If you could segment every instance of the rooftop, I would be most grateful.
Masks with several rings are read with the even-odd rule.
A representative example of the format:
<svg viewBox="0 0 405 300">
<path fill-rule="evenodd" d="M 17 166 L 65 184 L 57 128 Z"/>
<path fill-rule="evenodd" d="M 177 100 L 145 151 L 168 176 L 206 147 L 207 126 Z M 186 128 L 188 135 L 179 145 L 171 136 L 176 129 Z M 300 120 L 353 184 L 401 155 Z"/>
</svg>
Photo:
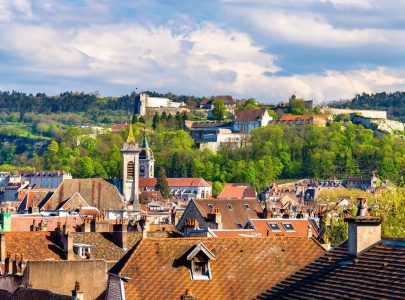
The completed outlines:
<svg viewBox="0 0 405 300">
<path fill-rule="evenodd" d="M 122 259 L 111 271 L 116 274 L 129 278 L 128 282 L 123 283 L 127 299 L 178 299 L 188 288 L 198 300 L 208 299 L 250 299 L 263 292 L 323 254 L 324 250 L 313 239 L 305 238 L 198 238 L 166 239 L 148 239 L 142 240 L 136 248 Z M 192 280 L 190 274 L 190 261 L 186 258 L 201 242 L 208 251 L 216 258 L 210 261 L 210 270 L 212 275 L 210 280 Z"/>
<path fill-rule="evenodd" d="M 260 120 L 266 112 L 266 109 L 264 108 L 256 110 L 240 110 L 235 113 L 235 120 L 244 122 Z"/>
<path fill-rule="evenodd" d="M 290 277 L 276 286 L 261 295 L 258 299 L 308 299 L 312 298 L 335 299 L 339 294 L 339 298 L 352 299 L 405 299 L 405 242 L 392 240 L 375 244 L 365 251 L 356 257 L 348 256 L 348 246 L 347 242 L 327 253 L 306 267 L 300 270 Z"/>
<path fill-rule="evenodd" d="M 171 187 L 211 187 L 211 185 L 202 178 L 167 178 L 168 185 Z M 156 178 L 139 178 L 139 186 L 142 187 L 155 187 L 157 180 Z"/>
</svg>

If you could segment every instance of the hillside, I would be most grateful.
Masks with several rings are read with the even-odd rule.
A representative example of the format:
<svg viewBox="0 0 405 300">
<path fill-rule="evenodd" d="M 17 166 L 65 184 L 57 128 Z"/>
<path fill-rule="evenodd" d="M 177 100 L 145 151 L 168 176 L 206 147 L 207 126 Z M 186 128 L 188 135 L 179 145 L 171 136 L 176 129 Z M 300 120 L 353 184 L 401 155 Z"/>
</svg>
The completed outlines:
<svg viewBox="0 0 405 300">
<path fill-rule="evenodd" d="M 360 95 L 356 95 L 351 101 L 334 101 L 328 104 L 330 107 L 339 108 L 361 109 L 376 110 L 386 110 L 388 114 L 389 119 L 397 120 L 405 123 L 405 92 L 398 92 L 393 93 L 387 93 L 385 92 L 373 94 L 368 94 L 364 93 Z"/>
</svg>

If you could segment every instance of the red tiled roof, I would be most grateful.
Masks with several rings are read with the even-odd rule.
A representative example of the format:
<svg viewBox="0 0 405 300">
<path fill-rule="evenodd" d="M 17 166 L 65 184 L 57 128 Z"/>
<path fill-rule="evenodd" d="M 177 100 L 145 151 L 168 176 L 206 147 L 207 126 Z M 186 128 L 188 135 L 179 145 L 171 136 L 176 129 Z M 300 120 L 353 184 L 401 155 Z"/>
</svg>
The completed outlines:
<svg viewBox="0 0 405 300">
<path fill-rule="evenodd" d="M 282 115 L 279 120 L 279 121 L 283 122 L 288 121 L 307 121 L 312 119 L 314 117 L 311 115 Z"/>
<path fill-rule="evenodd" d="M 246 237 L 257 237 L 257 235 L 255 231 L 250 229 L 242 229 L 240 230 L 212 230 L 218 238 L 225 238 Z"/>
<path fill-rule="evenodd" d="M 58 246 L 55 242 L 50 232 L 37 231 L 35 232 L 4 232 L 5 239 L 6 245 L 6 253 L 10 254 L 13 259 L 17 255 L 19 258 L 22 255 L 24 259 L 29 260 L 62 260 L 64 256 L 63 249 Z"/>
<path fill-rule="evenodd" d="M 265 293 L 257 299 L 375 299 L 405 299 L 405 241 L 391 241 L 377 244 L 355 257 L 348 255 L 347 242 L 327 253 Z"/>
<path fill-rule="evenodd" d="M 247 185 L 237 185 L 230 183 L 224 187 L 224 188 L 217 198 L 220 199 L 227 199 L 236 198 L 240 199 L 245 198 L 256 198 L 255 191 L 253 188 Z"/>
<path fill-rule="evenodd" d="M 47 224 L 47 231 L 54 231 L 57 226 L 57 222 L 61 222 L 65 225 L 65 221 L 72 229 L 79 227 L 84 222 L 80 216 L 67 216 L 63 217 L 55 216 L 44 217 L 40 215 L 22 214 L 13 214 L 11 218 L 11 227 L 12 231 L 30 231 L 35 219 L 36 227 L 42 221 Z"/>
<path fill-rule="evenodd" d="M 129 124 L 113 124 L 111 128 L 113 132 L 114 131 L 121 131 L 124 127 L 125 129 L 129 127 Z"/>
<path fill-rule="evenodd" d="M 41 209 L 50 210 L 56 209 L 62 202 L 67 200 L 77 192 L 81 195 L 86 202 L 91 206 L 96 207 L 100 210 L 110 210 L 108 209 L 118 210 L 125 207 L 117 188 L 112 184 L 100 178 L 92 178 L 88 179 L 65 179 L 58 188 Z"/>
<path fill-rule="evenodd" d="M 197 187 L 211 187 L 211 185 L 206 182 L 203 178 L 167 178 L 168 185 L 171 187 L 190 187 L 188 186 Z M 156 178 L 139 178 L 139 184 L 140 188 L 145 187 L 155 187 L 157 180 Z"/>
<path fill-rule="evenodd" d="M 223 229 L 238 229 L 237 223 L 242 225 L 249 219 L 254 219 L 260 217 L 263 212 L 262 208 L 259 203 L 256 199 L 229 199 L 225 200 L 221 199 L 195 199 L 193 201 L 203 216 L 206 217 L 211 212 L 211 208 L 207 205 L 210 204 L 214 209 L 219 208 L 221 215 Z M 248 208 L 244 207 L 247 203 Z"/>
<path fill-rule="evenodd" d="M 250 299 L 275 285 L 285 278 L 314 260 L 325 252 L 314 240 L 307 238 L 191 238 L 169 239 L 147 239 L 142 240 L 134 250 L 117 264 L 120 267 L 114 268 L 113 273 L 117 272 L 119 276 L 125 276 L 130 279 L 124 283 L 125 295 L 127 299 L 178 299 L 188 288 L 198 300 L 211 299 Z M 210 261 L 211 280 L 192 280 L 190 274 L 190 263 L 186 257 L 201 242 L 216 258 Z"/>
<path fill-rule="evenodd" d="M 238 121 L 246 122 L 250 121 L 254 121 L 258 120 L 263 117 L 264 113 L 265 115 L 266 110 L 264 107 L 263 109 L 253 110 L 240 110 L 235 113 L 235 120 Z"/>
<path fill-rule="evenodd" d="M 250 221 L 253 225 L 255 230 L 263 237 L 269 236 L 270 237 L 282 236 L 289 237 L 307 237 L 308 233 L 308 226 L 310 226 L 313 235 L 316 239 L 318 236 L 317 229 L 313 227 L 312 223 L 307 219 L 251 219 Z M 282 232 L 275 232 L 270 229 L 268 223 L 276 223 Z M 290 223 L 294 227 L 295 231 L 287 231 L 282 225 L 286 223 Z"/>
</svg>

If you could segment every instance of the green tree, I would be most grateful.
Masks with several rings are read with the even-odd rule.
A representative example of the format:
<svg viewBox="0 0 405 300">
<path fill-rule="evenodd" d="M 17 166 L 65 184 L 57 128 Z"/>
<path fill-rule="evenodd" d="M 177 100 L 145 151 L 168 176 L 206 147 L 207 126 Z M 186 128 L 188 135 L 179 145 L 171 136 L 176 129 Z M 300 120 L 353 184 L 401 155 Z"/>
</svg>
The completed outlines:
<svg viewBox="0 0 405 300">
<path fill-rule="evenodd" d="M 155 188 L 158 192 L 159 190 L 164 199 L 169 199 L 171 195 L 170 188 L 167 181 L 165 169 L 162 167 L 161 166 L 158 170 L 158 174 L 157 181 Z"/>
<path fill-rule="evenodd" d="M 304 101 L 300 99 L 291 99 L 290 102 L 290 111 L 292 114 L 299 115 L 304 114 L 305 110 L 305 108 Z"/>
<path fill-rule="evenodd" d="M 227 114 L 227 111 L 223 100 L 217 100 L 216 102 L 215 100 L 214 106 L 212 111 L 214 116 L 215 116 L 221 120 L 224 120 Z"/>
<path fill-rule="evenodd" d="M 259 109 L 259 108 L 258 104 L 255 98 L 250 98 L 245 102 L 244 109 L 250 110 L 254 110 Z"/>
<path fill-rule="evenodd" d="M 225 185 L 224 183 L 218 181 L 214 181 L 213 183 L 212 190 L 212 194 L 215 196 L 219 195 L 222 191 Z"/>
</svg>

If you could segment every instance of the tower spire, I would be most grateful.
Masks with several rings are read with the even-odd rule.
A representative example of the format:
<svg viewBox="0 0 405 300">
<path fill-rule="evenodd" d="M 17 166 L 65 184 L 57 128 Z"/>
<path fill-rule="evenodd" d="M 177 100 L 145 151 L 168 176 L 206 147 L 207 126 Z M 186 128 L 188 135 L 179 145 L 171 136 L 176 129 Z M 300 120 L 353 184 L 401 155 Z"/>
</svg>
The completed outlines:
<svg viewBox="0 0 405 300">
<path fill-rule="evenodd" d="M 132 123 L 130 123 L 128 136 L 126 142 L 129 144 L 134 144 L 136 143 L 135 138 L 133 134 L 133 132 Z"/>
<path fill-rule="evenodd" d="M 143 138 L 141 146 L 143 148 L 147 148 L 148 146 L 148 142 L 146 138 L 145 130 L 145 126 L 143 129 Z"/>
</svg>

